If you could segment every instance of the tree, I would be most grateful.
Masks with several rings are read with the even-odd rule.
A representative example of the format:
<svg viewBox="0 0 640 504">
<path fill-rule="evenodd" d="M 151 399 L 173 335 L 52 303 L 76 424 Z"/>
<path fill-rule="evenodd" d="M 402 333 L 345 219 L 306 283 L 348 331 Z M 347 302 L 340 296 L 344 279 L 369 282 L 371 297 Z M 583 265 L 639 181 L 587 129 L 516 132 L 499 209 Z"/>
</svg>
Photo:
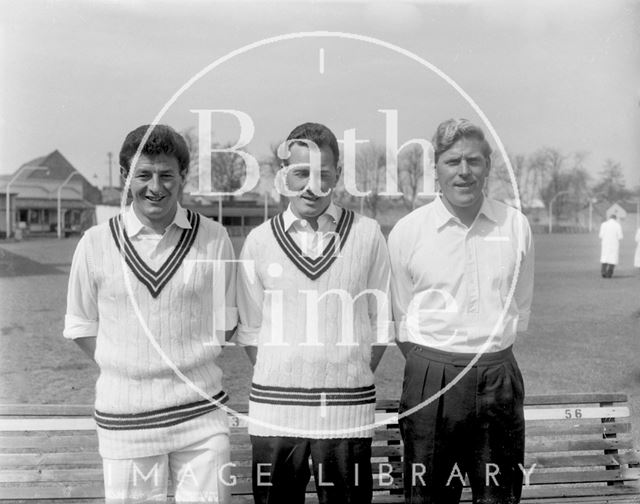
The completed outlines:
<svg viewBox="0 0 640 504">
<path fill-rule="evenodd" d="M 381 199 L 380 192 L 383 192 L 383 188 L 386 183 L 386 160 L 384 147 L 374 143 L 367 143 L 361 147 L 356 157 L 356 176 L 357 186 L 360 191 L 365 192 L 370 190 L 372 192 L 361 201 L 361 205 L 367 208 L 374 219 L 376 217 Z"/>
<path fill-rule="evenodd" d="M 593 189 L 594 194 L 600 194 L 609 201 L 613 202 L 627 198 L 632 194 L 625 186 L 625 181 L 620 164 L 608 158 L 605 162 L 603 169 L 600 173 L 600 179 Z"/>
<path fill-rule="evenodd" d="M 399 159 L 399 183 L 400 189 L 403 193 L 402 200 L 405 206 L 411 210 L 415 208 L 419 193 L 423 191 L 425 170 L 423 157 L 424 155 L 424 149 L 419 145 L 414 144 L 405 148 Z M 431 170 L 433 173 L 433 166 Z"/>
<path fill-rule="evenodd" d="M 211 152 L 211 161 L 212 187 L 213 192 L 233 192 L 241 187 L 246 173 L 246 169 L 244 161 L 240 156 L 234 153 L 216 152 Z M 190 167 L 187 185 L 190 191 L 198 191 L 199 153 L 198 136 L 192 127 L 182 133 L 187 143 L 190 154 Z M 234 143 L 227 143 L 221 144 L 217 142 L 212 142 L 211 149 L 223 149 L 232 147 Z"/>
<path fill-rule="evenodd" d="M 530 165 L 536 176 L 538 182 L 539 192 L 541 198 L 547 207 L 559 192 L 567 189 L 568 180 L 563 172 L 565 163 L 567 156 L 561 153 L 560 150 L 552 147 L 546 147 L 537 151 L 534 154 Z M 556 209 L 560 209 L 561 205 L 556 205 Z"/>
</svg>

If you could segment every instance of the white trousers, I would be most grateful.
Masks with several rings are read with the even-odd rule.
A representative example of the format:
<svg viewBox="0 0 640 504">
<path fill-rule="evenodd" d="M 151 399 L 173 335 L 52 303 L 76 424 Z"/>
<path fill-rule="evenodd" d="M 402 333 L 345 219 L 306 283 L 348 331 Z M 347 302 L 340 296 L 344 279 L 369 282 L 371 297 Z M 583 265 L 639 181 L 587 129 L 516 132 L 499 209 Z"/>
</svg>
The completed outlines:
<svg viewBox="0 0 640 504">
<path fill-rule="evenodd" d="M 148 502 L 163 502 L 167 501 L 168 479 L 172 479 L 176 503 L 195 503 L 228 504 L 230 500 L 230 492 L 232 481 L 230 471 L 230 448 L 228 435 L 224 433 L 212 436 L 204 440 L 185 447 L 178 451 L 155 456 L 120 460 L 110 459 L 103 459 L 105 487 L 105 500 L 107 504 L 122 504 Z"/>
</svg>

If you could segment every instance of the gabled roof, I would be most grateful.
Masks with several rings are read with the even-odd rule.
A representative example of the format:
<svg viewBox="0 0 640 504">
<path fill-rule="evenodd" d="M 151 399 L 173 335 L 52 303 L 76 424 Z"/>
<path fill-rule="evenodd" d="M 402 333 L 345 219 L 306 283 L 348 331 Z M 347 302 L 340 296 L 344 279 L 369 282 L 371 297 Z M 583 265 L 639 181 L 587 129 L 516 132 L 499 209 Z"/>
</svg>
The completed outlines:
<svg viewBox="0 0 640 504">
<path fill-rule="evenodd" d="M 77 171 L 71 163 L 56 149 L 47 155 L 36 158 L 22 165 L 12 174 L 6 177 L 0 178 L 3 182 L 8 183 L 14 176 L 18 175 L 14 183 L 21 186 L 48 185 L 53 184 L 54 188 L 60 186 L 67 178 L 72 173 Z M 101 202 L 101 195 L 99 189 L 89 182 L 84 175 L 79 172 L 79 176 L 74 177 L 70 184 L 76 185 L 79 180 L 82 184 L 84 198 L 94 204 Z"/>
<path fill-rule="evenodd" d="M 40 179 L 59 180 L 63 181 L 72 172 L 76 170 L 73 166 L 57 149 L 50 153 L 50 154 L 36 158 L 22 165 L 19 169 L 25 166 L 46 168 L 46 170 L 34 170 L 25 172 L 25 175 L 20 177 L 26 179 Z"/>
</svg>

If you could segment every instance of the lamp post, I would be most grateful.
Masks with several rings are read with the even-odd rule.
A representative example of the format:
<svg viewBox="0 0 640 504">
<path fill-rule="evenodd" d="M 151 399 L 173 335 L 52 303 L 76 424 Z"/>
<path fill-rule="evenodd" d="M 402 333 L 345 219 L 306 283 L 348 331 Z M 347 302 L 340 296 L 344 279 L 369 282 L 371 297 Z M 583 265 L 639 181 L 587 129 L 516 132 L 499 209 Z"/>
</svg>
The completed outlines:
<svg viewBox="0 0 640 504">
<path fill-rule="evenodd" d="M 569 192 L 568 190 L 564 190 L 557 193 L 551 200 L 549 204 L 549 214 L 548 231 L 550 235 L 552 233 L 553 209 L 553 202 L 560 196 L 564 194 L 568 194 Z"/>
<path fill-rule="evenodd" d="M 64 187 L 70 180 L 74 175 L 80 175 L 80 173 L 74 170 L 74 171 L 70 173 L 64 181 L 58 186 L 57 193 L 57 233 L 58 239 L 62 239 L 62 220 L 61 216 L 62 212 L 61 203 L 61 192 Z"/>
</svg>

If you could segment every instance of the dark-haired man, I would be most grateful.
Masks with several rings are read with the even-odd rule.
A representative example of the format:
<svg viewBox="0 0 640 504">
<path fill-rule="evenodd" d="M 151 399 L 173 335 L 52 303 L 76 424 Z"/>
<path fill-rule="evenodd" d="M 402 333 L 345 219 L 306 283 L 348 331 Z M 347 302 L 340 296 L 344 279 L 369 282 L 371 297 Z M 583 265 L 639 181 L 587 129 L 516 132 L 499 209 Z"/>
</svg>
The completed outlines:
<svg viewBox="0 0 640 504">
<path fill-rule="evenodd" d="M 127 135 L 120 153 L 122 177 L 130 177 L 131 206 L 122 214 L 88 230 L 78 244 L 71 268 L 64 336 L 73 340 L 98 363 L 100 372 L 96 387 L 95 417 L 104 472 L 107 503 L 165 501 L 169 474 L 174 483 L 176 502 L 228 503 L 229 446 L 227 416 L 218 406 L 228 398 L 221 388 L 221 369 L 215 364 L 227 331 L 236 325 L 234 267 L 214 261 L 233 260 L 233 249 L 224 227 L 179 205 L 187 174 L 190 156 L 184 139 L 169 126 L 140 126 Z"/>
<path fill-rule="evenodd" d="M 522 484 L 524 448 L 523 381 L 512 351 L 517 331 L 527 329 L 533 290 L 533 244 L 529 225 L 525 217 L 515 209 L 484 196 L 483 192 L 491 164 L 491 148 L 481 129 L 468 121 L 451 119 L 439 125 L 433 141 L 437 180 L 442 193 L 434 201 L 412 212 L 397 223 L 388 238 L 392 270 L 392 303 L 401 348 L 407 359 L 400 408 L 400 427 L 404 442 L 405 494 L 407 503 L 459 503 L 465 472 L 470 479 L 474 502 L 507 504 L 519 502 Z"/>
<path fill-rule="evenodd" d="M 340 175 L 338 143 L 335 136 L 325 125 L 305 122 L 289 134 L 287 144 L 288 156 L 278 178 L 291 198 L 288 209 L 252 231 L 246 240 L 240 257 L 254 268 L 240 268 L 238 275 L 239 343 L 245 346 L 254 366 L 249 410 L 250 418 L 249 429 L 253 450 L 253 481 L 254 499 L 257 504 L 303 503 L 312 468 L 319 500 L 323 504 L 371 503 L 372 494 L 371 445 L 375 406 L 374 371 L 391 336 L 389 329 L 390 308 L 387 300 L 389 265 L 386 244 L 376 221 L 335 205 L 331 198 Z"/>
</svg>

